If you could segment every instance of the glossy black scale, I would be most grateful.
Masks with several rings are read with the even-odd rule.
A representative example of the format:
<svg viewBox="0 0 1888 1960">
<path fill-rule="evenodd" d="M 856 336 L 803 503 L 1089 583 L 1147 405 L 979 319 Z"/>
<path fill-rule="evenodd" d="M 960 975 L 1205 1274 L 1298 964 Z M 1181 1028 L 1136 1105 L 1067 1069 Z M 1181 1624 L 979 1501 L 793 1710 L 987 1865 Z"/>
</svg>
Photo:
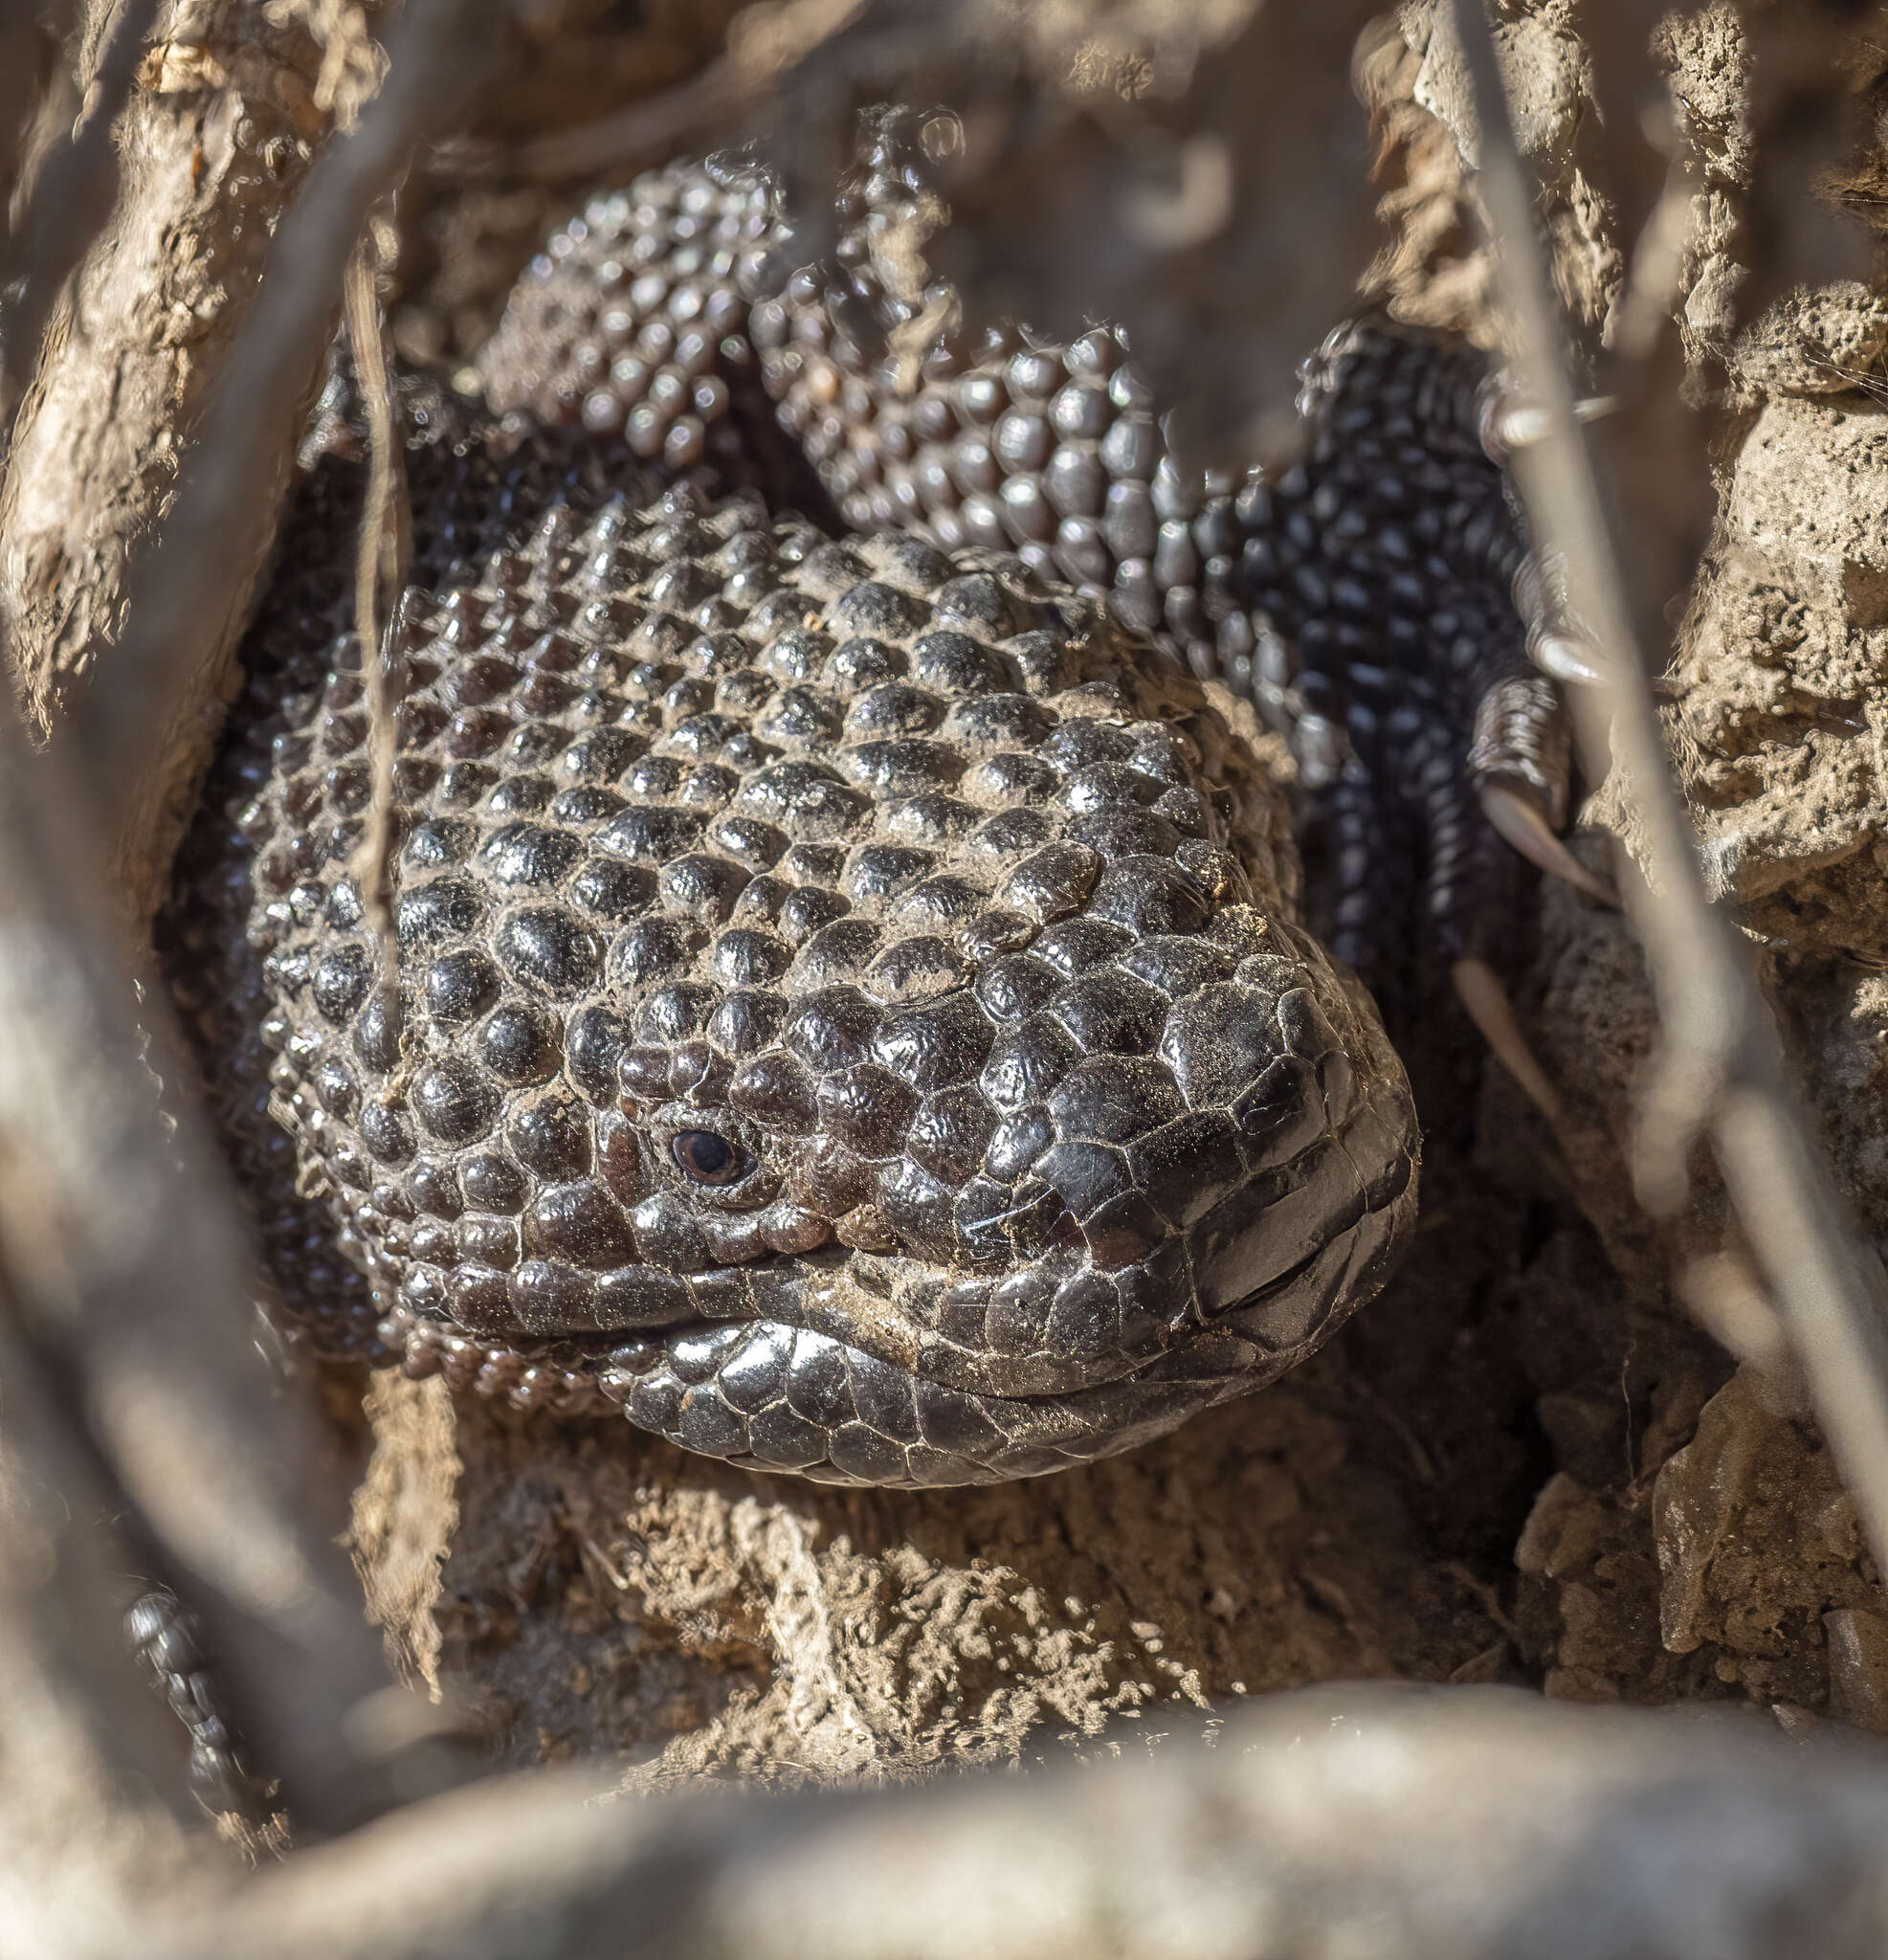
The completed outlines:
<svg viewBox="0 0 1888 1960">
<path fill-rule="evenodd" d="M 396 971 L 386 976 L 348 864 L 362 823 L 353 778 L 366 741 L 347 612 L 344 547 L 358 479 L 340 462 L 316 472 L 250 648 L 251 679 L 164 925 L 165 947 L 257 1210 L 276 1287 L 317 1342 L 550 1410 L 615 1409 L 688 1448 L 827 1479 L 938 1483 L 1026 1475 L 1124 1447 L 1290 1366 L 1379 1284 L 1413 1208 L 1414 1130 L 1406 1084 L 1364 995 L 1294 923 L 1296 869 L 1281 801 L 1249 747 L 1195 682 L 1014 559 L 972 567 L 908 536 L 829 541 L 744 499 L 649 485 L 578 437 L 519 446 L 436 414 L 413 452 L 417 584 L 404 606 Z"/>
<path fill-rule="evenodd" d="M 1504 955 L 1522 876 L 1477 807 L 1488 783 L 1508 784 L 1558 823 L 1566 790 L 1566 739 L 1554 688 L 1530 668 L 1513 590 L 1526 547 L 1500 472 L 1482 448 L 1492 395 L 1484 362 L 1474 350 L 1368 323 L 1340 330 L 1305 368 L 1306 462 L 1275 480 L 1197 477 L 1176 464 L 1120 333 L 1098 327 L 1063 347 L 1012 329 L 934 343 L 914 391 L 890 372 L 888 337 L 944 289 L 893 290 L 879 274 L 874 241 L 916 215 L 933 174 L 927 147 L 937 112 L 881 108 L 864 117 L 857 166 L 837 195 L 838 244 L 832 263 L 792 271 L 792 240 L 765 172 L 740 160 L 671 167 L 593 205 L 556 240 L 521 289 L 484 364 L 497 402 L 607 424 L 636 408 L 639 369 L 625 393 L 580 349 L 603 331 L 596 270 L 624 259 L 662 270 L 646 291 L 693 293 L 709 259 L 748 307 L 722 346 L 730 374 L 758 379 L 781 429 L 810 460 L 844 522 L 862 530 L 904 527 L 943 546 L 1011 549 L 1040 573 L 1097 595 L 1199 674 L 1222 678 L 1289 733 L 1308 785 L 1314 915 L 1339 953 L 1387 991 L 1401 987 L 1415 945 L 1443 960 Z M 617 296 L 609 301 L 620 334 L 642 315 Z"/>
<path fill-rule="evenodd" d="M 841 199 L 834 262 L 797 271 L 768 180 L 744 163 L 673 167 L 591 205 L 533 266 L 481 368 L 505 430 L 433 404 L 411 457 L 417 551 L 402 619 L 396 971 L 384 975 L 346 862 L 363 828 L 365 716 L 346 612 L 356 479 L 338 462 L 317 470 L 249 649 L 250 681 L 165 925 L 166 951 L 257 1207 L 276 1284 L 319 1343 L 556 1412 L 610 1408 L 690 1449 L 838 1481 L 940 1483 L 1031 1474 L 1126 1447 L 1292 1365 L 1380 1284 L 1413 1209 L 1414 1127 L 1405 1082 L 1366 995 L 1302 929 L 1286 813 L 1214 678 L 1287 726 L 1315 799 L 1322 926 L 1339 957 L 1376 970 L 1403 956 L 1417 925 L 1450 956 L 1482 951 L 1514 868 L 1476 804 L 1491 780 L 1554 798 L 1552 691 L 1532 676 L 1511 591 L 1524 546 L 1480 437 L 1489 395 L 1476 356 L 1367 325 L 1337 334 L 1305 371 L 1306 460 L 1276 481 L 1192 479 L 1175 463 L 1121 335 L 1100 327 L 1061 347 L 1012 331 L 934 346 L 913 390 L 887 385 L 882 336 L 925 302 L 880 278 L 872 241 L 924 187 L 923 118 L 879 113 Z"/>
</svg>

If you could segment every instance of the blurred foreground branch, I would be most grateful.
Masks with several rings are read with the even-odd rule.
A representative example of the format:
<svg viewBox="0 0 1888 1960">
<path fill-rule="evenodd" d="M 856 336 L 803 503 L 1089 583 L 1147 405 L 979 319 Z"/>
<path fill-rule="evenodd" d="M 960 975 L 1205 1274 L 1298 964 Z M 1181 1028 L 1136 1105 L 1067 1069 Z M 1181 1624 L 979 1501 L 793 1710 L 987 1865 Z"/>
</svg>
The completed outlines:
<svg viewBox="0 0 1888 1960">
<path fill-rule="evenodd" d="M 126 101 L 158 9 L 158 0 L 126 0 L 111 24 L 89 92 L 85 112 L 65 140 L 40 162 L 25 215 L 11 242 L 19 265 L 0 267 L 0 283 L 15 272 L 20 283 L 5 312 L 5 333 L 0 335 L 0 456 L 5 454 L 7 436 L 30 364 L 37 355 L 46 324 L 62 287 L 107 215 L 118 168 L 113 131 Z"/>
<path fill-rule="evenodd" d="M 122 881 L 105 874 L 107 839 L 144 898 L 153 895 L 170 841 L 155 818 L 193 769 L 196 748 L 174 732 L 189 704 L 215 692 L 270 535 L 294 435 L 339 311 L 342 273 L 369 208 L 406 169 L 415 145 L 478 63 L 463 52 L 464 0 L 413 0 L 399 18 L 391 79 L 351 132 L 331 141 L 276 237 L 271 277 L 236 332 L 202 443 L 191 454 L 170 529 L 134 584 L 127 627 L 117 646 L 95 622 L 80 734 L 91 781 L 69 742 L 36 755 L 9 697 L 0 713 L 0 1296 L 11 1307 L 0 1360 L 7 1401 L 33 1414 L 11 1431 L 25 1488 L 57 1487 L 78 1515 L 54 1575 L 122 1565 L 123 1598 L 61 1596 L 77 1629 L 63 1656 L 45 1614 L 31 1614 L 49 1677 L 78 1669 L 108 1732 L 139 1733 L 138 1718 L 114 1715 L 117 1683 L 140 1697 L 129 1655 L 109 1645 L 135 1580 L 167 1582 L 199 1620 L 237 1723 L 303 1827 L 332 1831 L 435 1785 L 445 1768 L 422 1743 L 439 1727 L 432 1710 L 394 1686 L 336 1543 L 343 1517 L 308 1410 L 273 1386 L 253 1342 L 254 1257 L 168 1017 L 122 923 Z M 84 142 L 41 182 L 52 210 L 22 228 L 28 246 L 43 248 L 64 220 L 79 232 L 27 264 L 23 297 L 43 306 L 91 241 L 104 147 Z M 17 575 L 58 391 L 100 351 L 52 362 L 10 463 L 8 570 Z M 143 35 L 134 8 L 109 36 L 96 116 L 112 121 L 112 95 Z M 185 160 L 162 148 L 160 165 L 126 176 L 131 212 L 172 199 Z M 219 97 L 243 98 L 206 43 L 158 53 Z M 18 650 L 17 665 L 44 707 L 56 669 L 43 643 Z M 106 350 L 142 317 L 134 307 L 100 331 Z M 35 619 L 15 587 L 12 628 L 32 640 Z M 124 1773 L 163 1782 L 162 1750 Z M 189 430 L 175 398 L 163 395 L 173 439 Z M 83 554 L 66 553 L 64 577 L 82 581 Z M 240 234 L 240 200 L 220 216 Z M 113 1550 L 86 1550 L 100 1531 Z"/>
<path fill-rule="evenodd" d="M 431 1711 L 390 1684 L 377 1637 L 363 1623 L 352 1580 L 334 1544 L 342 1521 L 306 1407 L 276 1392 L 253 1339 L 253 1255 L 202 1115 L 189 1105 L 187 1067 L 157 991 L 133 982 L 139 969 L 102 880 L 83 803 L 57 755 L 32 754 L 10 700 L 0 702 L 0 1027 L 31 1034 L 0 1043 L 0 1299 L 13 1309 L 0 1355 L 5 1404 L 33 1411 L 10 1432 L 27 1480 L 60 1489 L 89 1529 L 111 1518 L 131 1572 L 170 1584 L 202 1622 L 240 1724 L 263 1760 L 282 1772 L 288 1802 L 312 1828 L 333 1828 L 382 1807 L 395 1792 L 375 1779 L 411 1739 L 436 1726 Z M 105 1650 L 118 1617 L 93 1589 L 68 1639 L 74 1654 Z M 133 1664 L 121 1653 L 127 1692 Z"/>
<path fill-rule="evenodd" d="M 1423 1960 L 1697 1960 L 1877 1950 L 1888 1928 L 1877 1847 L 1888 1823 L 1888 1754 L 1877 1744 L 1833 1739 L 1792 1746 L 1762 1718 L 1561 1707 L 1508 1689 L 1421 1690 L 1371 1684 L 1281 1694 L 1207 1726 L 1205 1742 L 1174 1734 L 1151 1759 L 1118 1729 L 1130 1759 L 1020 1777 L 975 1776 L 906 1790 L 776 1796 L 700 1793 L 657 1806 L 587 1802 L 597 1786 L 579 1774 L 491 1783 L 389 1818 L 341 1844 L 312 1851 L 153 1943 L 160 1957 L 265 1950 L 284 1960 L 856 1960 L 1000 1953 L 1020 1960 L 1242 1960 L 1255 1954 Z"/>
</svg>

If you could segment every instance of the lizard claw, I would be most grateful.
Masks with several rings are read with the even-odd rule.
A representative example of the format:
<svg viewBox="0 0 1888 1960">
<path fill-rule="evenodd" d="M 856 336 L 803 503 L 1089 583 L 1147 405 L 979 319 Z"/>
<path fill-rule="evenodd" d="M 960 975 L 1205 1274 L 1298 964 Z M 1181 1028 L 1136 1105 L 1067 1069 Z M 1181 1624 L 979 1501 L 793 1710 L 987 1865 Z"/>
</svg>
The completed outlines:
<svg viewBox="0 0 1888 1960">
<path fill-rule="evenodd" d="M 1563 684 L 1598 685 L 1605 681 L 1602 651 L 1569 615 L 1562 570 L 1557 556 L 1530 550 L 1511 579 L 1511 597 L 1525 626 L 1525 649 L 1532 665 Z"/>
<path fill-rule="evenodd" d="M 1600 685 L 1606 678 L 1596 663 L 1597 650 L 1588 642 L 1564 631 L 1546 630 L 1529 634 L 1527 651 L 1534 664 L 1552 679 L 1566 684 Z"/>
<path fill-rule="evenodd" d="M 1546 412 L 1537 404 L 1498 390 L 1483 415 L 1482 445 L 1492 460 L 1504 465 L 1514 454 L 1544 438 L 1549 427 Z M 1573 412 L 1576 422 L 1592 422 L 1611 414 L 1620 407 L 1617 396 L 1583 397 L 1574 403 Z"/>
<path fill-rule="evenodd" d="M 1526 859 L 1609 907 L 1617 908 L 1618 898 L 1610 882 L 1584 865 L 1554 832 L 1541 809 L 1529 797 L 1506 784 L 1488 781 L 1479 790 L 1480 806 L 1492 827 Z"/>
<path fill-rule="evenodd" d="M 1452 981 L 1464 1008 L 1495 1056 L 1524 1093 L 1551 1122 L 1558 1119 L 1560 1108 L 1559 1095 L 1529 1049 L 1507 991 L 1492 968 L 1482 959 L 1465 956 L 1451 965 Z"/>
</svg>

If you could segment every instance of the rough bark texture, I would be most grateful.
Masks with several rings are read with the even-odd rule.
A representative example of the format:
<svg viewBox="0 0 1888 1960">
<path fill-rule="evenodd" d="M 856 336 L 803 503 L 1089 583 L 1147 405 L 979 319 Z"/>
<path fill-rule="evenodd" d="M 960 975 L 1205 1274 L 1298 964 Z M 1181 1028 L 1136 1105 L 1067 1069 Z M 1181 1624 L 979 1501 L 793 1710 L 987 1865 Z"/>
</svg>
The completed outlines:
<svg viewBox="0 0 1888 1960">
<path fill-rule="evenodd" d="M 15 428 L 0 521 L 0 596 L 30 714 L 48 728 L 119 632 L 128 566 L 161 516 L 178 464 L 263 264 L 274 221 L 299 181 L 327 122 L 312 98 L 319 56 L 308 37 L 270 26 L 267 10 L 228 0 L 181 0 L 167 11 L 121 128 L 122 192 L 107 234 L 87 256 Z M 230 618 L 205 626 L 226 661 L 205 661 L 205 702 L 222 685 L 250 583 L 235 580 Z M 179 759 L 187 772 L 203 757 Z"/>
</svg>

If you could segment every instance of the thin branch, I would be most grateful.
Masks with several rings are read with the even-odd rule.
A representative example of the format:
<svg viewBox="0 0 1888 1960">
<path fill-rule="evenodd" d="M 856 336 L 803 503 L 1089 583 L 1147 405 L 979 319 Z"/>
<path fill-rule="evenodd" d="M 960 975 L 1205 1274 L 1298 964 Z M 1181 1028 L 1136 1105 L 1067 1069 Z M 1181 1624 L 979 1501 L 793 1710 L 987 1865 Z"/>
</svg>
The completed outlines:
<svg viewBox="0 0 1888 1960">
<path fill-rule="evenodd" d="M 1693 1138 L 1707 1134 L 1753 1251 L 1801 1359 L 1815 1408 L 1863 1522 L 1878 1570 L 1888 1573 L 1888 1294 L 1879 1261 L 1855 1233 L 1824 1158 L 1807 1136 L 1788 1082 L 1780 1040 L 1730 917 L 1711 902 L 1665 749 L 1651 683 L 1600 486 L 1561 357 L 1563 331 L 1482 0 L 1452 0 L 1456 33 L 1472 76 L 1481 142 L 1479 184 L 1495 243 L 1513 368 L 1544 432 L 1513 459 L 1536 540 L 1562 556 L 1572 604 L 1603 654 L 1604 684 L 1569 690 L 1588 770 L 1597 781 L 1610 765 L 1621 772 L 1639 819 L 1651 886 L 1634 877 L 1622 880 L 1629 912 L 1645 946 L 1660 1013 L 1661 1053 L 1642 1107 L 1638 1183 L 1654 1209 L 1670 1210 L 1683 1199 L 1683 1159 Z"/>
<path fill-rule="evenodd" d="M 284 471 L 340 309 L 344 271 L 371 211 L 403 178 L 420 143 L 440 129 L 488 66 L 497 44 L 475 0 L 408 0 L 387 40 L 387 78 L 352 131 L 333 138 L 278 227 L 260 287 L 206 413 L 201 442 L 187 462 L 161 542 L 130 585 L 123 638 L 108 662 L 100 662 L 73 720 L 78 745 L 96 773 L 102 834 L 130 859 L 144 855 L 157 799 L 156 765 L 188 700 L 204 649 L 228 643 L 230 623 L 245 605 L 266 551 Z"/>
<path fill-rule="evenodd" d="M 657 161 L 709 130 L 722 136 L 729 123 L 763 100 L 780 77 L 850 24 L 862 11 L 863 0 L 788 0 L 784 6 L 754 10 L 726 54 L 676 86 L 574 129 L 522 145 L 514 163 L 524 177 L 552 182 L 637 167 Z"/>
<path fill-rule="evenodd" d="M 372 248 L 365 240 L 350 261 L 346 277 L 345 317 L 368 424 L 369 474 L 356 559 L 355 614 L 370 735 L 370 803 L 364 833 L 350 861 L 370 928 L 381 943 L 383 969 L 390 979 L 397 960 L 391 903 L 391 858 L 395 841 L 393 804 L 396 747 L 394 662 L 398 655 L 398 608 L 411 549 L 403 454 L 387 355 L 386 331 L 375 289 Z"/>
<path fill-rule="evenodd" d="M 276 238 L 267 278 L 237 342 L 167 536 L 148 564 L 107 684 L 91 688 L 80 727 L 109 827 L 96 832 L 63 749 L 33 757 L 9 698 L 0 703 L 0 1021 L 26 1034 L 0 1061 L 0 1241 L 29 1345 L 71 1392 L 102 1471 L 121 1488 L 157 1570 L 203 1622 L 237 1719 L 303 1825 L 331 1831 L 441 1775 L 411 1753 L 438 1725 L 391 1682 L 334 1544 L 341 1517 L 316 1516 L 313 1427 L 300 1406 L 276 1399 L 248 1337 L 253 1259 L 200 1114 L 187 1105 L 189 1075 L 156 986 L 133 987 L 140 964 L 114 924 L 91 845 L 129 822 L 212 620 L 238 606 L 266 543 L 273 485 L 328 337 L 345 266 L 370 208 L 402 175 L 422 134 L 448 112 L 476 69 L 469 0 L 410 0 L 394 35 L 388 87 L 317 165 Z M 172 1107 L 169 1135 L 158 1104 L 160 1081 Z"/>
<path fill-rule="evenodd" d="M 202 1115 L 189 1104 L 189 1075 L 157 984 L 144 983 L 99 873 L 94 832 L 61 756 L 31 751 L 10 695 L 0 693 L 0 1026 L 15 1033 L 0 1046 L 0 1260 L 20 1318 L 19 1358 L 53 1383 L 88 1442 L 89 1480 L 126 1519 L 128 1534 L 198 1618 L 222 1664 L 234 1715 L 265 1766 L 281 1771 L 291 1810 L 313 1828 L 334 1828 L 390 1801 L 386 1723 L 410 1697 L 394 1687 L 336 1542 L 342 1522 L 339 1495 L 317 1474 L 322 1453 L 305 1405 L 275 1392 L 254 1340 L 254 1257 Z M 427 1732 L 430 1711 L 414 1706 L 408 1734 Z"/>
<path fill-rule="evenodd" d="M 700 131 L 720 126 L 732 114 L 752 100 L 742 90 L 726 57 L 721 57 L 700 72 L 661 93 L 573 129 L 539 137 L 520 146 L 515 162 L 522 177 L 551 183 L 643 167 L 670 151 L 682 148 Z"/>
<path fill-rule="evenodd" d="M 139 1677 L 122 1628 L 127 1592 L 115 1575 L 124 1565 L 127 1548 L 103 1524 L 125 1510 L 124 1493 L 98 1454 L 76 1402 L 74 1378 L 33 1349 L 5 1281 L 6 1249 L 0 1245 L 0 1406 L 6 1417 L 6 1460 L 1 1466 L 0 1595 L 11 1595 L 0 1616 L 0 1643 L 29 1648 L 33 1671 L 52 1684 L 65 1709 L 84 1726 L 96 1756 L 122 1788 L 159 1791 L 180 1820 L 193 1820 L 198 1814 L 179 1775 L 180 1737 L 173 1722 Z M 17 1654 L 7 1656 L 7 1672 L 19 1664 Z"/>
</svg>

